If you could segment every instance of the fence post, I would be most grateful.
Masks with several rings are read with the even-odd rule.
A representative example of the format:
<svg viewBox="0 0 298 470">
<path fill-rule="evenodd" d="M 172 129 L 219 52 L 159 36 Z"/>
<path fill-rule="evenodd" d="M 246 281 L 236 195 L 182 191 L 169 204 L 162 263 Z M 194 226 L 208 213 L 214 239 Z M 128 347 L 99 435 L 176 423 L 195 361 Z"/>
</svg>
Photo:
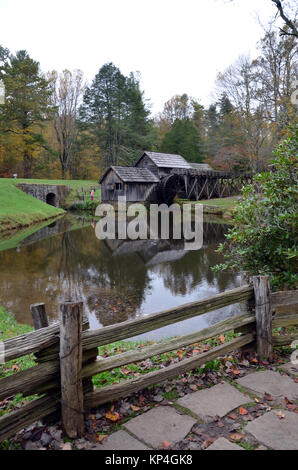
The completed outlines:
<svg viewBox="0 0 298 470">
<path fill-rule="evenodd" d="M 272 336 L 272 317 L 270 301 L 270 287 L 269 276 L 255 276 L 252 278 L 253 282 L 255 301 L 256 327 L 257 339 L 257 351 L 258 355 L 261 359 L 272 360 L 273 355 Z"/>
<path fill-rule="evenodd" d="M 34 324 L 35 331 L 41 328 L 48 327 L 49 325 L 45 308 L 45 304 L 43 303 L 38 303 L 30 305 L 30 309 Z"/>
<path fill-rule="evenodd" d="M 250 333 L 255 333 L 255 325 L 249 324 L 250 325 L 245 325 L 241 327 L 234 329 L 234 333 L 240 333 L 243 335 Z M 252 285 L 252 280 L 248 272 L 242 271 L 240 274 L 240 287 L 247 285 Z M 245 313 L 249 313 L 253 314 L 255 303 L 253 299 L 243 302 L 243 307 L 240 309 Z M 256 341 L 254 340 L 253 342 L 247 345 L 243 346 L 240 350 L 242 353 L 254 351 L 256 350 Z"/>
<path fill-rule="evenodd" d="M 60 362 L 61 384 L 61 404 L 62 424 L 65 431 L 70 438 L 75 438 L 83 434 L 84 428 L 83 401 L 83 390 L 81 374 L 82 366 L 82 349 L 81 336 L 83 320 L 83 302 L 66 302 L 60 305 L 61 318 L 60 321 Z"/>
</svg>

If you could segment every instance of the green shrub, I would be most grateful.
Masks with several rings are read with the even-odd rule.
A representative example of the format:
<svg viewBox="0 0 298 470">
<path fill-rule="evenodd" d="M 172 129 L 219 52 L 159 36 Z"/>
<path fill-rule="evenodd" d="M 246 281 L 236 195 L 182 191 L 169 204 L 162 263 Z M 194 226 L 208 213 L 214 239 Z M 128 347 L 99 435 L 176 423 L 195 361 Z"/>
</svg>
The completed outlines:
<svg viewBox="0 0 298 470">
<path fill-rule="evenodd" d="M 89 200 L 91 201 L 80 202 L 76 202 L 71 205 L 70 210 L 75 211 L 81 211 L 90 212 L 94 213 L 99 203 L 97 202 L 99 201 L 93 201 Z"/>
<path fill-rule="evenodd" d="M 275 158 L 272 162 L 269 172 L 259 174 L 254 177 L 253 184 L 243 188 L 241 200 L 233 212 L 235 224 L 227 233 L 225 242 L 220 245 L 218 252 L 223 253 L 225 258 L 225 262 L 212 268 L 216 271 L 229 269 L 246 271 L 250 274 L 266 274 L 270 276 L 272 288 L 280 289 L 297 287 L 297 198 L 297 161 L 298 139 L 298 124 L 289 130 L 289 137 L 282 142 L 275 152 Z"/>
</svg>

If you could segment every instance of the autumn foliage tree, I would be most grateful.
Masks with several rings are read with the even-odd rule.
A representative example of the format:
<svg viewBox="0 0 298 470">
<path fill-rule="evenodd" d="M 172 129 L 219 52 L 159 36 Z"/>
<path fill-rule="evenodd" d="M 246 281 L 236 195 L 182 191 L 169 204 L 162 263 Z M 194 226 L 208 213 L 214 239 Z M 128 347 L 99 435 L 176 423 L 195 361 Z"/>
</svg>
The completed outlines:
<svg viewBox="0 0 298 470">
<path fill-rule="evenodd" d="M 0 68 L 0 77 L 3 81 L 5 86 L 5 103 L 0 110 L 0 121 L 2 152 L 17 152 L 22 155 L 22 166 L 24 177 L 31 177 L 33 171 L 35 158 L 38 158 L 39 149 L 49 147 L 42 134 L 43 123 L 51 116 L 52 110 L 50 99 L 51 93 L 49 83 L 41 72 L 38 62 L 34 61 L 25 50 L 20 50 L 15 55 L 11 54 L 6 56 Z"/>
</svg>

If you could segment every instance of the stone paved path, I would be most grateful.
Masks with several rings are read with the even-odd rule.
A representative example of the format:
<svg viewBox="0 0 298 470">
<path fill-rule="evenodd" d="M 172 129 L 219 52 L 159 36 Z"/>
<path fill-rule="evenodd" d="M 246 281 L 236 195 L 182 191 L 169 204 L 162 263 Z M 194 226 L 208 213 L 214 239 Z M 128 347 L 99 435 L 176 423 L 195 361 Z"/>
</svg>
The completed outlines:
<svg viewBox="0 0 298 470">
<path fill-rule="evenodd" d="M 231 384 L 225 383 L 218 384 L 210 388 L 191 393 L 167 406 L 158 406 L 143 414 L 131 419 L 123 425 L 123 429 L 112 434 L 102 444 L 96 445 L 96 450 L 132 450 L 170 448 L 173 444 L 178 443 L 196 430 L 197 423 L 203 427 L 228 415 L 239 413 L 239 407 L 244 407 L 264 394 L 271 394 L 272 405 L 260 416 L 246 422 L 242 429 L 237 429 L 236 435 L 231 435 L 237 442 L 233 442 L 222 436 L 206 442 L 204 449 L 213 450 L 244 450 L 240 443 L 242 435 L 254 441 L 255 447 L 261 450 L 271 449 L 278 450 L 298 450 L 298 413 L 281 409 L 280 400 L 288 399 L 294 401 L 298 399 L 297 366 L 290 364 L 282 367 L 288 375 L 283 375 L 277 371 L 260 371 L 249 374 Z M 192 449 L 200 448 L 194 442 Z"/>
</svg>

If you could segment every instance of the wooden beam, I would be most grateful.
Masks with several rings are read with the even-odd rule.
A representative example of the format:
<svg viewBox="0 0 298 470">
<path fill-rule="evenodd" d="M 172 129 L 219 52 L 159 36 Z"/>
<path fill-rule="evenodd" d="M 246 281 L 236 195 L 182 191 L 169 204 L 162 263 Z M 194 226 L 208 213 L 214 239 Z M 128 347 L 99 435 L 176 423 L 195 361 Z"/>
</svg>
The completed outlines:
<svg viewBox="0 0 298 470">
<path fill-rule="evenodd" d="M 84 402 L 84 408 L 89 409 L 104 403 L 107 403 L 127 395 L 143 389 L 151 385 L 158 384 L 168 379 L 176 377 L 184 373 L 230 352 L 252 342 L 254 338 L 252 334 L 249 334 L 235 339 L 223 345 L 218 346 L 207 352 L 189 358 L 160 370 L 145 374 L 136 378 L 130 379 L 122 383 L 104 387 L 91 393 L 86 395 Z"/>
<path fill-rule="evenodd" d="M 160 328 L 167 325 L 203 314 L 210 311 L 216 310 L 225 306 L 251 299 L 253 295 L 253 288 L 250 286 L 243 286 L 224 293 L 217 294 L 213 297 L 183 305 L 175 308 L 121 323 L 92 331 L 83 332 L 83 346 L 84 350 L 91 349 L 95 347 L 133 337 L 133 336 Z"/>
<path fill-rule="evenodd" d="M 4 415 L 5 416 L 0 417 L 0 441 L 5 440 L 14 435 L 19 431 L 29 425 L 60 409 L 60 401 L 58 396 L 46 396 L 29 403 L 16 410 Z"/>
<path fill-rule="evenodd" d="M 291 334 L 293 335 L 283 336 L 273 336 L 272 340 L 275 347 L 285 346 L 286 345 L 290 345 L 293 341 L 298 340 L 298 334 Z"/>
<path fill-rule="evenodd" d="M 271 293 L 270 297 L 271 301 L 271 307 L 273 308 L 286 305 L 291 305 L 298 304 L 298 290 L 294 290 L 290 291 L 280 291 L 272 293 Z"/>
<path fill-rule="evenodd" d="M 273 328 L 284 327 L 293 326 L 298 325 L 298 314 L 293 314 L 291 315 L 277 315 L 272 318 L 272 324 Z"/>
<path fill-rule="evenodd" d="M 189 335 L 184 336 L 160 343 L 155 344 L 141 349 L 130 351 L 107 358 L 101 358 L 94 362 L 84 367 L 82 373 L 83 377 L 87 377 L 122 366 L 127 364 L 140 362 L 148 358 L 184 347 L 225 333 L 239 327 L 246 325 L 250 331 L 255 321 L 255 316 L 250 314 L 246 314 L 229 318 L 210 327 Z"/>
<path fill-rule="evenodd" d="M 61 382 L 61 398 L 62 424 L 65 431 L 70 438 L 76 438 L 82 435 L 84 431 L 83 398 L 83 389 L 81 372 L 82 370 L 82 347 L 81 338 L 83 318 L 83 302 L 66 302 L 60 305 L 61 316 L 60 325 L 60 360 Z"/>
<path fill-rule="evenodd" d="M 35 330 L 42 328 L 48 327 L 49 325 L 44 303 L 38 303 L 30 305 L 30 309 L 33 320 Z"/>
<path fill-rule="evenodd" d="M 270 289 L 269 276 L 253 276 L 252 279 L 254 288 L 255 298 L 256 327 L 257 339 L 257 351 L 258 355 L 261 359 L 272 360 L 273 356 L 272 335 L 272 318 L 270 302 Z"/>
<path fill-rule="evenodd" d="M 98 354 L 98 349 L 90 350 L 86 351 L 83 355 L 83 363 L 82 378 L 86 379 L 98 373 L 133 362 L 134 363 L 155 355 L 171 351 L 212 337 L 221 334 L 239 327 L 243 329 L 247 326 L 246 333 L 250 331 L 255 321 L 255 315 L 245 314 L 229 318 L 201 331 L 150 346 L 120 354 L 114 357 L 104 359 L 94 360 Z M 44 362 L 33 367 L 16 373 L 8 377 L 0 379 L 0 401 L 17 393 L 21 390 L 24 396 L 40 393 L 59 388 L 60 385 L 59 376 L 60 371 L 58 357 L 56 360 Z"/>
<path fill-rule="evenodd" d="M 60 370 L 59 357 L 57 355 L 55 360 L 47 361 L 43 362 L 23 371 L 17 372 L 9 376 L 0 379 L 0 400 L 1 400 L 14 395 L 20 392 L 20 389 L 24 397 L 25 396 L 36 394 L 40 394 L 60 388 Z M 95 359 L 98 354 L 98 349 L 95 350 L 88 350 L 83 355 L 83 364 L 89 364 L 89 362 Z"/>
<path fill-rule="evenodd" d="M 108 344 L 117 340 L 129 338 L 137 334 L 153 330 L 176 322 L 212 311 L 222 307 L 250 299 L 253 295 L 253 288 L 250 286 L 245 286 L 222 293 L 218 294 L 213 297 L 183 305 L 175 308 L 147 316 L 102 328 L 102 329 L 91 331 L 85 331 L 82 336 L 84 349 L 91 349 L 104 344 Z M 59 343 L 59 323 L 48 327 L 13 338 L 4 341 L 5 353 L 5 358 L 6 362 L 13 359 L 32 353 L 46 349 L 50 346 L 57 346 Z"/>
<path fill-rule="evenodd" d="M 193 185 L 192 185 L 187 197 L 188 197 L 189 200 L 190 198 L 192 193 L 196 185 L 196 178 L 194 178 L 194 180 Z"/>
</svg>

